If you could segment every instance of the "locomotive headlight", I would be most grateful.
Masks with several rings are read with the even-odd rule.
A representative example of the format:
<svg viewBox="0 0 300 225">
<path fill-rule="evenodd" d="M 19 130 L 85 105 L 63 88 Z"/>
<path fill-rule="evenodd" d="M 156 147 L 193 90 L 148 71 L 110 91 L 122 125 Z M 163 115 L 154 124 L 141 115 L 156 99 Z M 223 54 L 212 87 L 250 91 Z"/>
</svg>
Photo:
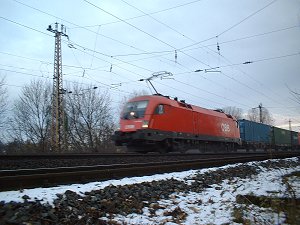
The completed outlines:
<svg viewBox="0 0 300 225">
<path fill-rule="evenodd" d="M 135 116 L 135 112 L 131 111 L 133 112 L 130 112 L 130 116 L 134 117 Z"/>
<path fill-rule="evenodd" d="M 148 125 L 149 121 L 145 120 L 143 120 L 142 124 L 142 128 L 148 128 Z"/>
</svg>

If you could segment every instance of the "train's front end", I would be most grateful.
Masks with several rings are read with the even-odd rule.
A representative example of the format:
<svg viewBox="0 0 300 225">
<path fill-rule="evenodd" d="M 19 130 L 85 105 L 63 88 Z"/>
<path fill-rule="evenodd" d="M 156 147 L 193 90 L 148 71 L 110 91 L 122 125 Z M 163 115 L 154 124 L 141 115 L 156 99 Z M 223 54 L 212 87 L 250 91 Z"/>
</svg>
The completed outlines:
<svg viewBox="0 0 300 225">
<path fill-rule="evenodd" d="M 124 107 L 120 116 L 120 126 L 118 130 L 114 132 L 113 139 L 116 146 L 126 146 L 129 150 L 136 151 L 147 151 L 147 147 L 150 143 L 151 146 L 151 139 L 149 133 L 149 122 L 153 113 L 153 107 L 155 100 L 152 96 L 140 96 L 132 99 L 127 102 Z"/>
</svg>

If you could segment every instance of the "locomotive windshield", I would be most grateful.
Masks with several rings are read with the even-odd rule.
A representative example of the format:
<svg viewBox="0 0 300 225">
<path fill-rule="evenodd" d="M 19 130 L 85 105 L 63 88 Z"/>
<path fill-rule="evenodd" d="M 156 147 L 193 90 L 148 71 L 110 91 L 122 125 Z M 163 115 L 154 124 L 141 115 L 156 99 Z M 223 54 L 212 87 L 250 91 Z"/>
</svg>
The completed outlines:
<svg viewBox="0 0 300 225">
<path fill-rule="evenodd" d="M 126 103 L 126 104 L 123 110 L 122 119 L 130 119 L 143 118 L 148 104 L 148 100 L 144 100 L 146 101 L 142 101 L 130 102 Z"/>
</svg>

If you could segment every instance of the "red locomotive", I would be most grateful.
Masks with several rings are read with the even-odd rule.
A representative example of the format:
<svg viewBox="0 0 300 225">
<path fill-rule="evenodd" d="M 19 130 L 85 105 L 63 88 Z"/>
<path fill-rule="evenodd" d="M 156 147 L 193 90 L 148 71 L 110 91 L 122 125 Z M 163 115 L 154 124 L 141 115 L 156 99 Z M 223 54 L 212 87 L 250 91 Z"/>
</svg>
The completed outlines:
<svg viewBox="0 0 300 225">
<path fill-rule="evenodd" d="M 188 104 L 183 101 L 178 101 L 176 98 L 171 100 L 168 96 L 155 95 L 151 96 L 141 96 L 133 98 L 127 102 L 122 112 L 120 122 L 120 128 L 113 136 L 116 146 L 127 146 L 128 150 L 141 152 L 156 151 L 164 152 L 175 151 L 179 151 L 183 152 L 191 148 L 196 148 L 202 150 L 218 149 L 221 147 L 230 151 L 235 149 L 235 147 L 241 143 L 240 137 L 240 133 L 237 121 L 235 118 L 220 111 L 211 110 Z"/>
</svg>

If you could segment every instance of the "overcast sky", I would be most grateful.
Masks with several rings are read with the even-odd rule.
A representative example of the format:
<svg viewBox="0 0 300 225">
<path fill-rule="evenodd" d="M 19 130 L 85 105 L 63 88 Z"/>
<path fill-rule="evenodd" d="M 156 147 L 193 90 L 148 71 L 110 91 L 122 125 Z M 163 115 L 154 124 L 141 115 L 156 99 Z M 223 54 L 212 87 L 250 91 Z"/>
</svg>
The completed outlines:
<svg viewBox="0 0 300 225">
<path fill-rule="evenodd" d="M 134 91 L 146 90 L 151 94 L 148 84 L 139 80 L 151 77 L 153 73 L 163 71 L 173 73 L 168 79 L 156 79 L 152 82 L 159 93 L 186 100 L 186 102 L 206 108 L 221 108 L 227 106 L 235 106 L 242 109 L 245 113 L 251 108 L 256 107 L 261 103 L 268 109 L 275 119 L 275 126 L 288 125 L 288 120 L 292 119 L 293 130 L 300 130 L 300 107 L 290 93 L 289 89 L 300 92 L 300 0 L 145 0 L 54 0 L 50 1 L 32 0 L 0 0 L 0 25 L 1 29 L 0 42 L 0 77 L 5 76 L 11 100 L 16 99 L 21 92 L 22 87 L 34 79 L 46 79 L 52 82 L 54 50 L 54 34 L 46 30 L 49 24 L 53 27 L 55 22 L 66 25 L 68 38 L 62 37 L 62 47 L 64 86 L 71 82 L 96 86 L 105 91 L 109 91 L 115 108 L 123 97 Z"/>
</svg>

